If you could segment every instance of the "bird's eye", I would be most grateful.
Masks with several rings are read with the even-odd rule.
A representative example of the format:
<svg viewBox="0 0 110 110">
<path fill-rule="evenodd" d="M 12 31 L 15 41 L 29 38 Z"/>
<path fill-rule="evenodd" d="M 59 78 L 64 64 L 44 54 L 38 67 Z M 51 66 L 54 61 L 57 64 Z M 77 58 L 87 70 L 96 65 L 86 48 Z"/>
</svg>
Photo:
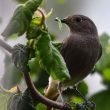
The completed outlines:
<svg viewBox="0 0 110 110">
<path fill-rule="evenodd" d="M 74 20 L 79 23 L 82 22 L 82 18 L 80 17 L 78 17 Z"/>
</svg>

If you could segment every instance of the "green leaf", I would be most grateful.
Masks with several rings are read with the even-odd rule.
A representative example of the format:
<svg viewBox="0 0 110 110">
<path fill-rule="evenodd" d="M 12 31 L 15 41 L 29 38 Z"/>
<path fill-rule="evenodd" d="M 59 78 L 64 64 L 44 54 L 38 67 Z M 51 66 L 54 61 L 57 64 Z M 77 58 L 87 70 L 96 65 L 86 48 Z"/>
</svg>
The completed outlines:
<svg viewBox="0 0 110 110">
<path fill-rule="evenodd" d="M 41 18 L 34 18 L 31 22 L 31 23 L 27 31 L 26 35 L 27 39 L 31 39 L 36 38 L 41 34 L 41 27 L 39 25 L 41 21 Z"/>
<path fill-rule="evenodd" d="M 87 84 L 83 81 L 78 84 L 78 89 L 82 95 L 86 96 L 88 92 L 88 88 Z"/>
<path fill-rule="evenodd" d="M 36 108 L 36 110 L 47 110 L 47 109 L 46 105 L 45 105 L 41 103 L 39 103 Z"/>
<path fill-rule="evenodd" d="M 22 94 L 19 90 L 18 92 L 18 89 L 15 85 L 15 87 L 9 90 L 5 90 L 2 88 L 0 88 L 0 100 L 3 100 L 1 101 L 0 102 L 0 110 L 35 110 L 34 102 L 33 101 L 30 91 L 28 89 L 23 93 Z"/>
<path fill-rule="evenodd" d="M 65 102 L 66 102 L 73 105 L 73 104 L 83 102 L 84 101 L 74 89 L 75 88 L 67 88 L 66 90 L 62 92 L 62 97 L 64 101 Z"/>
<path fill-rule="evenodd" d="M 47 88 L 48 83 L 49 75 L 46 71 L 42 70 L 41 71 L 36 77 L 36 80 L 34 82 L 35 87 L 43 94 L 44 94 L 44 90 L 46 86 Z M 42 81 L 42 79 L 43 79 L 43 80 Z"/>
<path fill-rule="evenodd" d="M 73 102 L 76 103 L 82 103 L 84 100 L 80 97 L 78 97 L 74 96 L 73 98 Z"/>
<path fill-rule="evenodd" d="M 96 103 L 96 110 L 110 110 L 110 97 L 109 99 L 110 95 L 110 88 L 109 90 L 105 90 L 98 93 L 94 95 L 90 98 L 92 101 Z"/>
<path fill-rule="evenodd" d="M 25 33 L 25 32 L 28 28 L 32 19 L 32 17 L 34 13 L 37 9 L 41 3 L 43 1 L 41 0 L 29 0 L 24 4 L 22 4 L 18 6 L 14 13 L 14 14 L 9 23 L 5 29 L 2 34 L 4 37 L 9 37 L 13 35 L 13 34 L 17 34 L 19 36 Z"/>
<path fill-rule="evenodd" d="M 18 44 L 13 47 L 12 59 L 15 65 L 19 70 L 23 72 L 27 72 L 29 68 L 28 69 L 27 63 L 28 65 L 29 53 L 29 48 L 28 47 L 21 44 Z"/>
<path fill-rule="evenodd" d="M 107 82 L 107 80 L 110 81 L 110 68 L 105 68 L 107 69 L 104 69 L 103 73 L 103 77 Z"/>
<path fill-rule="evenodd" d="M 67 88 L 66 90 L 62 92 L 62 96 L 65 102 L 67 102 L 71 104 L 80 103 L 84 102 L 84 100 L 74 88 Z M 81 82 L 77 85 L 77 87 L 78 91 L 84 96 L 86 96 L 88 92 L 88 88 L 87 84 L 83 81 Z"/>
<path fill-rule="evenodd" d="M 30 73 L 35 74 L 37 74 L 41 71 L 38 60 L 37 58 L 31 58 L 31 60 L 29 60 L 28 64 L 30 71 Z"/>
<path fill-rule="evenodd" d="M 104 78 L 103 82 L 106 86 L 110 88 L 110 68 L 107 68 L 103 70 L 103 80 Z"/>
<path fill-rule="evenodd" d="M 11 96 L 9 101 L 8 104 L 7 108 L 9 108 L 6 110 L 35 110 L 35 108 L 34 103 L 32 99 L 31 94 L 27 89 L 24 93 L 18 93 L 14 94 Z"/>
<path fill-rule="evenodd" d="M 54 46 L 52 43 L 50 36 L 47 32 L 42 32 L 42 34 L 39 38 L 36 45 L 37 47 L 36 51 L 36 55 L 39 59 L 39 62 L 41 66 L 42 67 L 46 70 L 48 74 L 50 74 L 53 78 L 54 79 L 58 79 L 62 81 L 64 81 L 66 79 L 70 78 L 70 76 L 64 60 L 60 53 Z"/>
</svg>

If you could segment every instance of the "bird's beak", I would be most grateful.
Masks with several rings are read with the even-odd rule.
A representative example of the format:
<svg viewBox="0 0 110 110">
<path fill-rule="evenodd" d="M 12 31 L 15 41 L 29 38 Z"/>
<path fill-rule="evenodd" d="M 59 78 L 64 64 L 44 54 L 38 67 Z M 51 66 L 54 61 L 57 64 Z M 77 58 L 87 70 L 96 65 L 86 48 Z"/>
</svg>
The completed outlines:
<svg viewBox="0 0 110 110">
<path fill-rule="evenodd" d="M 67 21 L 66 18 L 65 18 L 61 19 L 62 24 L 63 23 L 67 23 L 65 22 Z"/>
<path fill-rule="evenodd" d="M 55 18 L 55 21 L 59 21 L 60 19 L 61 23 L 66 23 L 66 18 L 62 19 Z"/>
</svg>

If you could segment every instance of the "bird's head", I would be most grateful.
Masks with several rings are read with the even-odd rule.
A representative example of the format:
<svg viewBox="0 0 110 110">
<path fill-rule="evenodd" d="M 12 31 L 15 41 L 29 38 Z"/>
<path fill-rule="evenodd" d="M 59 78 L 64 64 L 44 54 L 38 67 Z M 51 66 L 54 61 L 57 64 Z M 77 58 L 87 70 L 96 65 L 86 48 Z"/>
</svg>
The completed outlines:
<svg viewBox="0 0 110 110">
<path fill-rule="evenodd" d="M 85 34 L 93 34 L 97 35 L 97 29 L 93 21 L 89 18 L 83 15 L 71 15 L 73 16 L 69 16 L 61 20 L 61 22 L 67 24 L 69 27 L 72 33 L 73 32 Z"/>
</svg>

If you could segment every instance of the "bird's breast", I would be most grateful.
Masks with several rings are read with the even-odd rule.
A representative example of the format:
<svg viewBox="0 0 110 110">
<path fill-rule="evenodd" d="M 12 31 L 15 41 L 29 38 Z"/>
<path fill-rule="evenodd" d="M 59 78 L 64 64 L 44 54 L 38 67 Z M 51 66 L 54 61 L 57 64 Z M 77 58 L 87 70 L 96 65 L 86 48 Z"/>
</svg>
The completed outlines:
<svg viewBox="0 0 110 110">
<path fill-rule="evenodd" d="M 83 39 L 81 38 L 77 39 L 79 38 L 75 39 L 70 37 L 71 38 L 67 38 L 69 39 L 65 42 L 64 43 L 61 49 L 61 53 L 64 58 L 65 61 L 68 69 L 71 76 L 74 80 L 75 81 L 76 79 L 76 82 L 79 80 L 83 79 L 86 75 L 87 76 L 92 69 L 94 65 L 96 62 L 97 57 L 98 53 L 98 49 L 97 40 L 93 39 Z"/>
</svg>

